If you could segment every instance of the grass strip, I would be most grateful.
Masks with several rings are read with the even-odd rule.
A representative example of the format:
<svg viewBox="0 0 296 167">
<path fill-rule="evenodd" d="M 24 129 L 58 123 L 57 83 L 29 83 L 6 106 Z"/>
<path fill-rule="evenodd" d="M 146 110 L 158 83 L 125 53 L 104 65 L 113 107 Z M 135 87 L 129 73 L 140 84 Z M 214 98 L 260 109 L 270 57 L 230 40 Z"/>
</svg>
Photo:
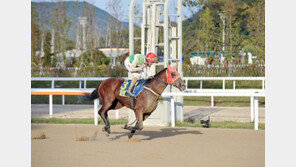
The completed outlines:
<svg viewBox="0 0 296 167">
<path fill-rule="evenodd" d="M 31 118 L 31 123 L 39 123 L 56 124 L 94 124 L 94 119 L 92 118 Z M 125 124 L 129 121 L 125 119 L 117 119 L 119 120 L 113 119 L 109 119 L 110 125 L 123 124 Z M 103 126 L 104 122 L 100 119 L 98 120 L 98 124 L 102 124 Z"/>
<path fill-rule="evenodd" d="M 94 122 L 93 118 L 44 118 L 32 118 L 30 123 L 37 123 L 56 124 L 93 124 Z M 224 122 L 210 122 L 210 128 L 222 128 L 241 129 L 254 129 L 254 123 L 250 122 L 244 123 L 240 122 L 236 122 L 226 121 Z M 177 121 L 175 124 L 176 127 L 201 127 L 204 125 L 199 123 L 201 122 L 191 122 L 187 121 L 181 122 Z M 117 119 L 119 120 L 114 119 L 110 119 L 109 121 L 111 125 L 125 124 L 129 121 L 125 119 Z M 265 124 L 263 123 L 259 123 L 259 129 L 261 130 L 265 130 Z M 99 119 L 97 124 L 104 125 L 104 122 L 100 119 Z"/>
<path fill-rule="evenodd" d="M 210 122 L 210 128 L 222 128 L 239 129 L 254 129 L 254 123 L 252 122 L 238 122 L 226 121 L 224 122 Z M 177 121 L 175 124 L 176 127 L 201 127 L 205 124 L 201 124 L 200 122 L 190 122 L 186 121 L 182 122 Z M 259 128 L 261 130 L 265 130 L 265 123 L 259 123 L 258 129 Z"/>
</svg>

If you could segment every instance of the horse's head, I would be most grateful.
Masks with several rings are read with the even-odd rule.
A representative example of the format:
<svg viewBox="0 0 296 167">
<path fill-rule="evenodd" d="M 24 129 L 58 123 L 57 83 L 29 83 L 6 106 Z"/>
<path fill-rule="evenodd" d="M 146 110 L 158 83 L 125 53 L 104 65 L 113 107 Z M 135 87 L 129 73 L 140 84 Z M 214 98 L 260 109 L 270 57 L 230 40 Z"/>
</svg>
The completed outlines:
<svg viewBox="0 0 296 167">
<path fill-rule="evenodd" d="M 185 84 L 181 78 L 179 73 L 176 71 L 176 67 L 177 65 L 173 67 L 170 67 L 168 63 L 166 64 L 167 66 L 166 74 L 167 82 L 169 83 L 176 87 L 181 91 L 185 90 L 186 87 Z"/>
</svg>

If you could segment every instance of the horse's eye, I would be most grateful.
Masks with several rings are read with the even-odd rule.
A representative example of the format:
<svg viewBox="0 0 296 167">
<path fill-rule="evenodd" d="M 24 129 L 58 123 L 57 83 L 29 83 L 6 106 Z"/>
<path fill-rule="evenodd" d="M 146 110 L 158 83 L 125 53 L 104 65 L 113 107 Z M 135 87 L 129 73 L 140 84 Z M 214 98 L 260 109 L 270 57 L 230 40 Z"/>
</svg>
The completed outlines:
<svg viewBox="0 0 296 167">
<path fill-rule="evenodd" d="M 176 73 L 172 73 L 171 75 L 173 78 L 176 77 Z"/>
</svg>

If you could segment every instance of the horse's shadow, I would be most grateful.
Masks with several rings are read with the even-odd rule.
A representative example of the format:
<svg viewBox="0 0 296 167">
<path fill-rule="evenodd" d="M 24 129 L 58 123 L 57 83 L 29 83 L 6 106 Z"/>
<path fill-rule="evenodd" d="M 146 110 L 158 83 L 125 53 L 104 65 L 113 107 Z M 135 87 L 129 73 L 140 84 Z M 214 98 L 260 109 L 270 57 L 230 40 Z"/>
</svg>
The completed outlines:
<svg viewBox="0 0 296 167">
<path fill-rule="evenodd" d="M 144 131 L 146 130 L 141 131 L 137 131 L 135 134 L 135 136 L 139 135 L 146 136 L 146 138 L 140 140 L 153 140 L 153 139 L 169 137 L 174 136 L 186 134 L 192 134 L 196 135 L 203 134 L 199 131 L 189 131 L 185 128 L 163 128 L 159 130 L 161 131 Z M 115 134 L 120 134 L 116 136 L 115 136 L 113 140 L 116 140 L 122 137 L 127 137 L 130 132 L 128 131 L 123 133 L 117 132 L 115 132 Z M 114 132 L 112 133 L 114 134 Z"/>
</svg>

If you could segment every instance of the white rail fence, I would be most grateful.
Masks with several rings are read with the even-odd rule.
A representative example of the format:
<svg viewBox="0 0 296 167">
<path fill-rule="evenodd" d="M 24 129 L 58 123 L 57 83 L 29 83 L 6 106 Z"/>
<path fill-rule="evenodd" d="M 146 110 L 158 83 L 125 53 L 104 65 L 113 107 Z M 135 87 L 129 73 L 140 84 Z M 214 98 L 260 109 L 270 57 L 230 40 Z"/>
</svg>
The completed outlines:
<svg viewBox="0 0 296 167">
<path fill-rule="evenodd" d="M 183 81 L 184 80 L 186 84 L 186 88 L 185 92 L 195 92 L 201 90 L 199 89 L 204 89 L 203 86 L 203 81 L 222 81 L 222 89 L 225 90 L 230 90 L 225 88 L 226 82 L 227 81 L 232 81 L 233 83 L 233 89 L 236 89 L 236 81 L 261 81 L 262 85 L 261 89 L 265 91 L 265 77 L 183 77 Z M 79 89 L 87 89 L 87 81 L 103 81 L 109 78 L 107 77 L 89 77 L 85 78 L 83 77 L 79 78 L 73 77 L 33 77 L 32 76 L 31 81 L 50 81 L 51 83 L 51 88 L 55 88 L 55 81 L 79 81 Z M 200 81 L 200 88 L 198 89 L 188 89 L 188 81 Z M 214 104 L 214 96 L 211 96 L 211 105 L 213 108 Z M 65 95 L 62 95 L 62 105 L 66 104 L 65 103 Z M 83 83 L 83 88 L 82 85 L 82 81 Z M 128 79 L 126 78 L 125 78 L 123 79 Z M 253 90 L 258 90 L 256 89 L 255 89 Z"/>
<path fill-rule="evenodd" d="M 255 130 L 258 130 L 258 97 L 265 97 L 265 77 L 184 77 L 183 80 L 185 80 L 187 86 L 189 81 L 194 81 L 199 80 L 201 85 L 199 89 L 187 89 L 183 92 L 165 92 L 161 95 L 164 96 L 171 97 L 171 121 L 173 128 L 175 125 L 175 109 L 174 96 L 211 96 L 211 106 L 214 107 L 214 96 L 224 96 L 246 97 L 250 97 L 250 112 L 251 122 L 255 121 L 254 122 L 254 126 Z M 103 81 L 109 78 L 104 77 L 98 78 L 45 78 L 39 78 L 33 77 L 30 81 L 51 81 L 51 88 L 31 88 L 31 95 L 49 95 L 49 115 L 52 116 L 53 112 L 52 107 L 53 103 L 52 98 L 53 95 L 62 95 L 62 104 L 65 105 L 65 95 L 81 95 L 85 92 L 90 92 L 95 88 L 87 88 L 86 84 L 88 80 L 89 81 Z M 235 89 L 235 81 L 239 80 L 257 80 L 262 81 L 262 89 Z M 79 88 L 55 88 L 55 81 L 79 81 Z M 202 85 L 202 81 L 209 81 L 218 80 L 222 80 L 222 89 L 203 89 Z M 96 125 L 98 118 L 97 112 L 98 100 L 94 100 L 94 121 Z M 233 89 L 225 89 L 225 81 L 229 81 L 227 80 L 233 81 Z M 116 112 L 117 119 L 118 117 L 118 109 Z M 85 83 L 82 89 L 82 81 Z"/>
<path fill-rule="evenodd" d="M 200 81 L 200 89 L 203 89 L 203 81 L 222 81 L 222 89 L 225 89 L 225 82 L 228 81 L 233 81 L 233 89 L 236 89 L 236 81 L 262 81 L 262 89 L 265 89 L 265 77 L 183 77 L 183 81 L 184 80 L 186 84 L 186 88 L 187 90 L 188 81 Z M 83 88 L 87 88 L 86 85 L 87 81 L 103 81 L 109 78 L 107 77 L 86 77 L 88 78 L 80 77 L 82 78 L 74 77 L 33 77 L 32 76 L 31 81 L 51 81 L 51 88 L 54 88 L 55 86 L 55 81 L 79 81 L 79 88 L 82 88 L 82 82 L 83 80 L 84 84 Z M 126 79 L 128 78 L 123 78 Z"/>
<path fill-rule="evenodd" d="M 183 80 L 185 80 L 186 85 L 186 89 L 188 89 L 188 81 L 200 81 L 200 89 L 203 89 L 203 81 L 222 81 L 222 89 L 225 89 L 225 82 L 228 81 L 233 81 L 233 89 L 236 89 L 236 81 L 261 81 L 262 83 L 262 88 L 264 91 L 265 87 L 265 77 L 184 77 Z"/>
<path fill-rule="evenodd" d="M 198 91 L 193 93 L 177 92 L 165 92 L 161 95 L 163 96 L 170 97 L 171 101 L 171 123 L 172 127 L 175 127 L 175 106 L 174 97 L 177 96 L 212 96 L 210 97 L 217 96 L 223 96 L 242 97 L 250 97 L 251 99 L 250 101 L 251 105 L 250 112 L 251 122 L 254 122 L 254 129 L 258 131 L 258 117 L 259 119 L 258 108 L 259 104 L 258 101 L 258 97 L 265 97 L 265 90 L 259 90 L 261 91 L 255 90 L 200 90 Z"/>
<path fill-rule="evenodd" d="M 31 81 L 50 81 L 51 83 L 51 88 L 54 89 L 55 89 L 55 81 L 79 81 L 79 89 L 88 89 L 87 88 L 87 81 L 103 81 L 109 78 L 107 77 L 101 77 L 97 78 L 93 77 L 86 78 L 70 77 L 33 77 L 32 76 Z M 62 95 L 62 105 L 65 105 L 65 95 Z M 83 88 L 82 87 L 82 81 L 83 83 Z"/>
</svg>

